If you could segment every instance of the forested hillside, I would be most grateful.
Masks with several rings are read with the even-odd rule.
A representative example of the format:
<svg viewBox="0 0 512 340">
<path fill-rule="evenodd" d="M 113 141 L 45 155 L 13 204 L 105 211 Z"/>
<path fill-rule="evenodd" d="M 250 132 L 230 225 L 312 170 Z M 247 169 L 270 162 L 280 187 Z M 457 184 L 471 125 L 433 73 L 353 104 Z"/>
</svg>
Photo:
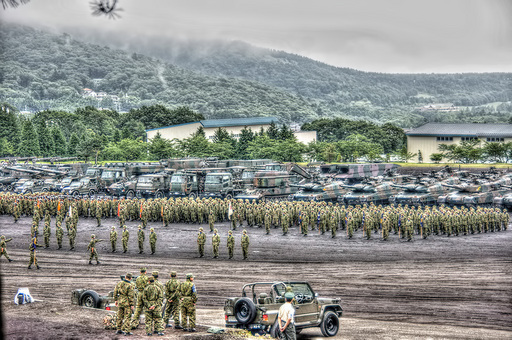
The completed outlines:
<svg viewBox="0 0 512 340">
<path fill-rule="evenodd" d="M 71 111 L 86 105 L 123 111 L 158 104 L 173 108 L 187 106 L 208 118 L 267 116 L 279 116 L 284 123 L 306 123 L 319 118 L 335 118 L 362 119 L 380 123 L 390 122 L 401 127 L 414 127 L 429 121 L 444 122 L 508 122 L 512 112 L 512 73 L 474 74 L 386 74 L 365 72 L 331 66 L 300 56 L 279 51 L 257 48 L 241 42 L 201 42 L 168 40 L 140 39 L 113 40 L 99 36 L 84 36 L 77 40 L 67 34 L 56 35 L 21 26 L 0 25 L 0 102 L 7 102 L 22 111 L 33 111 L 52 109 Z M 416 108 L 435 103 L 452 103 L 459 108 L 453 111 L 421 110 Z M 100 100 L 82 95 L 84 87 L 117 96 L 115 101 L 109 95 Z M 85 43 L 93 40 L 99 44 Z"/>
</svg>

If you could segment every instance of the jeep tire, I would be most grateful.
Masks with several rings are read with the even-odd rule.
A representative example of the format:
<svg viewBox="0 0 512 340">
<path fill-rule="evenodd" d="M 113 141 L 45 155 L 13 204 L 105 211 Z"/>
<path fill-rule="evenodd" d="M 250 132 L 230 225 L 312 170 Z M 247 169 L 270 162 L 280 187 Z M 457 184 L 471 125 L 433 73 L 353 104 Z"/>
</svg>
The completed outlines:
<svg viewBox="0 0 512 340">
<path fill-rule="evenodd" d="M 245 325 L 251 323 L 255 319 L 257 312 L 256 307 L 251 299 L 245 297 L 238 299 L 234 306 L 234 313 L 236 318 L 238 322 Z"/>
<path fill-rule="evenodd" d="M 272 326 L 271 325 L 270 332 L 270 336 L 273 338 L 280 339 L 281 335 L 281 333 L 280 328 L 278 324 L 278 320 L 276 317 L 276 320 Z"/>
<path fill-rule="evenodd" d="M 327 311 L 324 315 L 323 319 L 321 323 L 320 327 L 322 334 L 326 337 L 331 337 L 335 336 L 338 332 L 339 328 L 339 321 L 338 317 L 336 313 L 332 311 Z"/>
</svg>

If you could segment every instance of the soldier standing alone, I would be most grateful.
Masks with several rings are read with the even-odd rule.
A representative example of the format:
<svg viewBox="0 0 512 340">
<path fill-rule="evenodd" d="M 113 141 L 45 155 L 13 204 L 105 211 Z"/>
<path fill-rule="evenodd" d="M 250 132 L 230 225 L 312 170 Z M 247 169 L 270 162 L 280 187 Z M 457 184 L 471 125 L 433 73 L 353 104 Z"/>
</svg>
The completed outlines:
<svg viewBox="0 0 512 340">
<path fill-rule="evenodd" d="M 214 234 L 212 237 L 213 254 L 213 258 L 218 258 L 219 254 L 220 238 L 220 236 L 217 229 L 214 229 Z"/>
<path fill-rule="evenodd" d="M 148 284 L 148 278 L 146 275 L 146 268 L 142 267 L 140 270 L 140 274 L 137 278 L 135 282 L 135 286 L 137 289 L 137 293 L 135 297 L 136 305 L 134 314 L 132 318 L 131 327 L 133 329 L 138 327 L 140 320 L 140 316 L 143 307 L 142 294 L 144 290 Z"/>
<path fill-rule="evenodd" d="M 161 310 L 163 299 L 163 293 L 161 289 L 155 284 L 155 278 L 151 276 L 149 278 L 149 284 L 144 290 L 142 298 L 144 306 L 145 316 L 145 326 L 146 334 L 150 337 L 153 333 L 153 329 L 158 335 L 162 336 L 164 335 L 161 321 L 162 317 Z"/>
<path fill-rule="evenodd" d="M 129 230 L 128 232 L 127 227 L 125 224 L 123 227 L 122 239 L 123 253 L 126 253 L 128 248 L 129 234 Z"/>
<path fill-rule="evenodd" d="M 250 242 L 249 237 L 247 234 L 247 232 L 244 228 L 243 233 L 241 240 L 241 243 L 243 255 L 243 260 L 246 260 L 248 257 L 248 250 Z"/>
<path fill-rule="evenodd" d="M 139 225 L 138 228 L 138 240 L 139 254 L 141 254 L 143 253 L 143 249 L 144 245 L 145 235 L 141 225 Z"/>
<path fill-rule="evenodd" d="M 110 235 L 110 239 L 112 251 L 113 253 L 116 252 L 116 248 L 118 235 L 116 230 L 114 226 L 112 226 L 111 229 Z"/>
<path fill-rule="evenodd" d="M 206 242 L 206 236 L 204 232 L 202 227 L 200 227 L 199 230 L 198 239 L 197 237 L 198 249 L 200 257 L 204 257 L 204 246 Z"/>
<path fill-rule="evenodd" d="M 131 330 L 130 318 L 132 311 L 134 308 L 134 287 L 131 282 L 132 277 L 132 273 L 127 273 L 124 279 L 116 285 L 113 296 L 115 301 L 115 305 L 118 307 L 117 316 L 117 322 L 116 326 L 117 330 L 117 334 L 132 335 Z"/>
<path fill-rule="evenodd" d="M 229 255 L 229 259 L 232 259 L 234 254 L 235 240 L 231 230 L 229 230 L 228 235 L 229 233 L 227 240 L 227 246 Z"/>
<path fill-rule="evenodd" d="M 149 238 L 151 250 L 151 255 L 153 255 L 154 254 L 156 250 L 156 246 L 157 236 L 155 232 L 154 231 L 154 227 L 150 228 L 150 233 Z"/>
<path fill-rule="evenodd" d="M 196 288 L 193 282 L 195 277 L 191 274 L 186 274 L 186 281 L 180 284 L 181 306 L 181 323 L 179 327 L 177 326 L 174 328 L 187 330 L 191 332 L 195 332 L 196 312 L 195 305 L 197 301 L 197 293 Z M 188 319 L 188 323 L 190 328 L 187 329 L 187 317 Z"/>
<path fill-rule="evenodd" d="M 30 270 L 33 263 L 35 265 L 37 269 L 40 269 L 40 266 L 38 264 L 36 255 L 36 251 L 37 247 L 42 247 L 42 245 L 39 245 L 37 242 L 37 238 L 34 236 L 29 247 L 30 253 L 30 258 L 28 268 Z"/>
<path fill-rule="evenodd" d="M 164 321 L 167 328 L 171 327 L 173 326 L 169 324 L 169 320 L 172 315 L 175 327 L 180 325 L 180 304 L 179 306 L 180 298 L 180 290 L 179 292 L 180 283 L 177 279 L 177 274 L 174 270 L 170 274 L 171 279 L 165 283 L 164 293 L 166 301 L 166 306 L 164 316 Z"/>
</svg>

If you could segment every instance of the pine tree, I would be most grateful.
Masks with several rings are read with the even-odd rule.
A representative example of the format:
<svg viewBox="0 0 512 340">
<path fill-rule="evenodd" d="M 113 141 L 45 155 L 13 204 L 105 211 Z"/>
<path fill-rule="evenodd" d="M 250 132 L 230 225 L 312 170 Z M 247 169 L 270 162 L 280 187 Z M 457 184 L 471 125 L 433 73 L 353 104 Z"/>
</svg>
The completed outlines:
<svg viewBox="0 0 512 340">
<path fill-rule="evenodd" d="M 54 146 L 54 141 L 45 121 L 41 121 L 37 126 L 38 132 L 38 138 L 39 142 L 40 154 L 45 157 L 51 156 L 55 153 Z"/>
<path fill-rule="evenodd" d="M 18 154 L 21 156 L 36 156 L 40 155 L 40 150 L 38 136 L 31 121 L 27 119 L 23 124 L 21 136 L 21 141 L 18 150 Z"/>
<path fill-rule="evenodd" d="M 62 157 L 66 155 L 67 149 L 67 145 L 66 140 L 60 128 L 56 126 L 53 126 L 51 130 L 52 135 L 55 148 L 54 149 L 54 156 L 58 156 Z"/>
<path fill-rule="evenodd" d="M 78 145 L 80 142 L 80 140 L 77 134 L 76 133 L 72 133 L 68 144 L 67 151 L 67 155 L 70 156 L 77 156 L 77 149 Z"/>
</svg>

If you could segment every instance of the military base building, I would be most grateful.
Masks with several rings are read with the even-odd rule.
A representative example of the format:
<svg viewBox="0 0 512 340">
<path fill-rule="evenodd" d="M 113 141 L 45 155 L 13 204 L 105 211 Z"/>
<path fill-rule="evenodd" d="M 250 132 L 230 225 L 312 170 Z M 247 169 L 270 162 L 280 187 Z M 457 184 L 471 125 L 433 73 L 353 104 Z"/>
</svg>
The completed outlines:
<svg viewBox="0 0 512 340">
<path fill-rule="evenodd" d="M 459 124 L 428 123 L 424 125 L 406 132 L 408 152 L 413 153 L 421 152 L 424 162 L 430 162 L 430 156 L 435 153 L 440 153 L 438 148 L 440 144 L 459 144 L 460 142 L 475 139 L 479 139 L 483 145 L 486 142 L 502 142 L 506 143 L 512 141 L 512 124 L 479 124 L 473 123 Z"/>
<path fill-rule="evenodd" d="M 277 117 L 256 117 L 252 118 L 243 118 L 221 119 L 204 120 L 193 122 L 174 125 L 146 130 L 147 141 L 155 137 L 158 132 L 162 136 L 160 137 L 171 140 L 175 138 L 181 140 L 189 137 L 196 132 L 201 125 L 204 130 L 207 139 L 212 140 L 216 130 L 219 128 L 223 128 L 237 139 L 240 137 L 241 132 L 245 127 L 250 128 L 253 132 L 258 133 L 262 127 L 266 131 L 272 122 L 279 128 L 279 122 Z M 299 142 L 306 144 L 317 139 L 316 131 L 294 131 L 294 134 Z"/>
</svg>

